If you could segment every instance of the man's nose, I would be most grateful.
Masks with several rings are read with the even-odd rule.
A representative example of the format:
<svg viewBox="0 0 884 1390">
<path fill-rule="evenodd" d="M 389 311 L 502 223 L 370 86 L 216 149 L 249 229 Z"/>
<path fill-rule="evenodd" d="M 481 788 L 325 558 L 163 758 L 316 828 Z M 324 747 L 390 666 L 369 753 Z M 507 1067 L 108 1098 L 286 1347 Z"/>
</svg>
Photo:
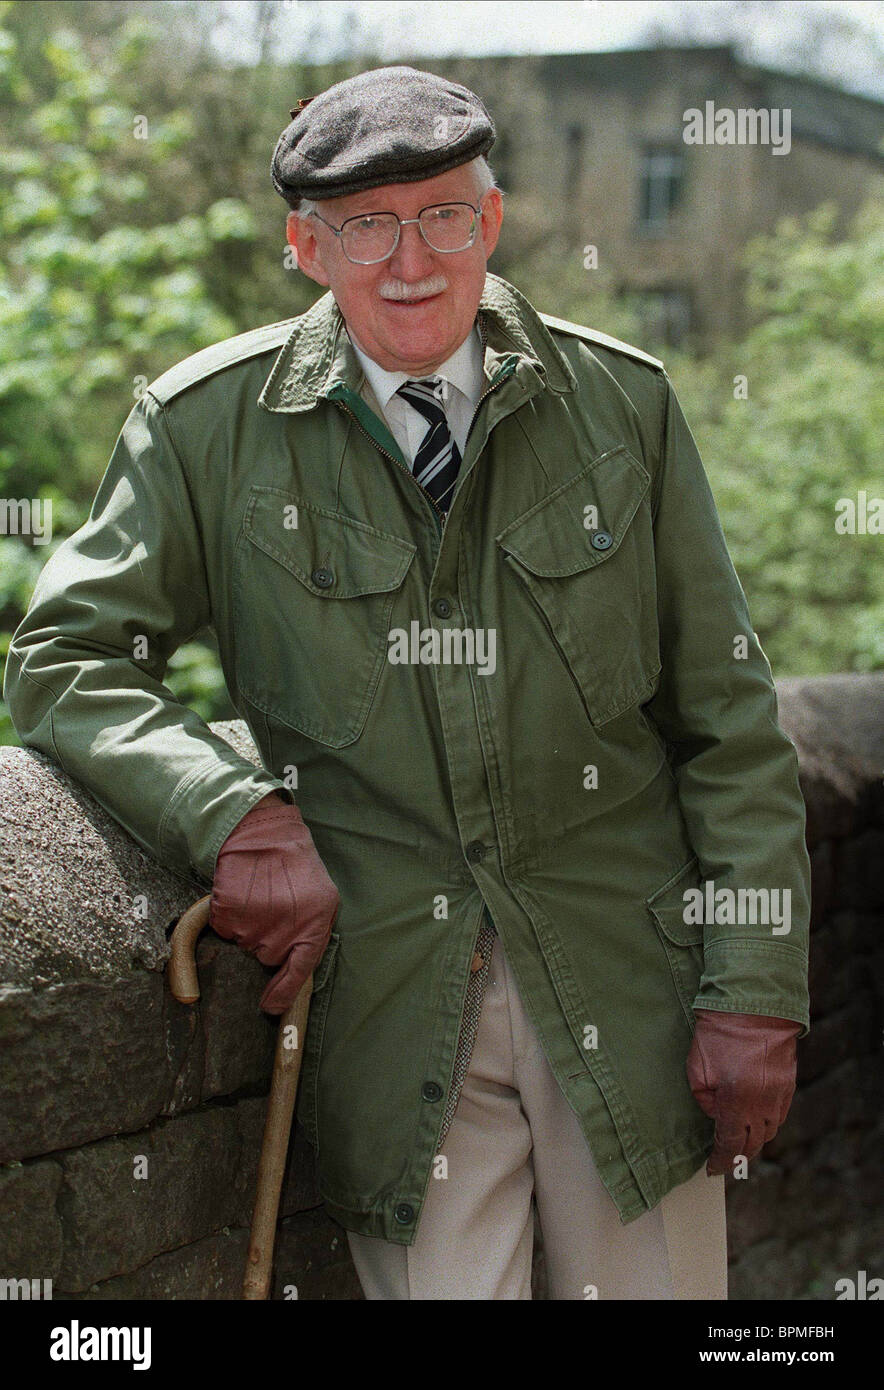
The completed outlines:
<svg viewBox="0 0 884 1390">
<path fill-rule="evenodd" d="M 432 272 L 435 265 L 434 252 L 424 239 L 418 222 L 409 222 L 405 225 L 401 225 L 398 245 L 387 263 L 395 276 L 406 281 L 418 279 L 426 276 Z"/>
</svg>

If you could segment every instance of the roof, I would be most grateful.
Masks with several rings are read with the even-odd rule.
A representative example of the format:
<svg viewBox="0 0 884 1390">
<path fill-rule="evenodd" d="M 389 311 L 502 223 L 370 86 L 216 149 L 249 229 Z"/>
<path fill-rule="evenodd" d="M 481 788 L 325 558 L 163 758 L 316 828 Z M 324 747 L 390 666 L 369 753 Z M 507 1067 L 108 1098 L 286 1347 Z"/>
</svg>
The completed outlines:
<svg viewBox="0 0 884 1390">
<path fill-rule="evenodd" d="M 457 60 L 466 69 L 488 62 L 507 63 L 512 78 L 520 63 L 554 98 L 566 88 L 601 86 L 632 90 L 640 100 L 650 87 L 678 79 L 680 93 L 689 99 L 689 73 L 684 72 L 685 61 L 745 84 L 747 100 L 753 105 L 790 110 L 792 138 L 884 162 L 884 100 L 855 93 L 811 75 L 790 73 L 743 61 L 733 45 L 719 45 L 674 45 L 595 52 L 525 55 Z M 697 94 L 697 102 L 715 95 L 712 90 Z"/>
</svg>

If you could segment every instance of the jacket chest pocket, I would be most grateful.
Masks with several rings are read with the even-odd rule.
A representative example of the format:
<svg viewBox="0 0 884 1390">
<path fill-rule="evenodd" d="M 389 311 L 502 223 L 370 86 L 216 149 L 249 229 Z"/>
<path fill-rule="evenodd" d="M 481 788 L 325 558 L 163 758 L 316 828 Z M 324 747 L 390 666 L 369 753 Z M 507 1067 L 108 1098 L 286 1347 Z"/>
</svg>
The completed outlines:
<svg viewBox="0 0 884 1390">
<path fill-rule="evenodd" d="M 528 595 L 539 610 L 551 640 L 571 674 L 593 725 L 602 725 L 653 693 L 661 666 L 656 606 L 656 588 L 649 474 L 624 447 L 605 453 L 510 525 L 495 538 Z"/>
<path fill-rule="evenodd" d="M 392 608 L 417 547 L 339 513 L 313 506 L 280 489 L 255 486 L 250 494 L 234 553 L 235 668 L 238 687 L 251 704 L 285 724 L 330 747 L 342 747 L 357 740 L 364 727 L 385 665 Z"/>
</svg>

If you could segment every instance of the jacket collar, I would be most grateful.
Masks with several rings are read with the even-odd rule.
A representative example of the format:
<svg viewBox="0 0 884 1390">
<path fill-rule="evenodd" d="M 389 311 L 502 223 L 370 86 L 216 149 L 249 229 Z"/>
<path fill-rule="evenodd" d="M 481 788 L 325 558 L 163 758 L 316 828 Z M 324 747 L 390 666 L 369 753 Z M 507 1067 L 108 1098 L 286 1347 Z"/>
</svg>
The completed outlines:
<svg viewBox="0 0 884 1390">
<path fill-rule="evenodd" d="M 310 410 L 337 385 L 358 393 L 364 373 L 344 326 L 344 320 L 330 291 L 300 317 L 278 355 L 258 399 L 258 404 L 269 411 L 296 412 Z M 540 376 L 545 387 L 559 394 L 575 389 L 577 379 L 536 311 L 516 288 L 501 278 L 488 273 L 476 316 L 484 348 L 484 370 L 489 379 L 506 358 L 524 359 Z"/>
</svg>

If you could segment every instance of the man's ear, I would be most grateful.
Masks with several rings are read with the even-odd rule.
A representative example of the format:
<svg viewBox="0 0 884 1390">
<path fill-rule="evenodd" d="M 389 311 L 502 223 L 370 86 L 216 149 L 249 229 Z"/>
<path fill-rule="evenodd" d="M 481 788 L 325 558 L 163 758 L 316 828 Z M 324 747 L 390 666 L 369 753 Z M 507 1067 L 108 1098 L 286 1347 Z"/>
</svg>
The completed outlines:
<svg viewBox="0 0 884 1390">
<path fill-rule="evenodd" d="M 329 286 L 330 280 L 323 266 L 319 245 L 309 219 L 300 216 L 293 210 L 288 213 L 286 221 L 286 240 L 295 250 L 298 268 L 306 275 L 317 283 L 325 287 Z"/>
</svg>

